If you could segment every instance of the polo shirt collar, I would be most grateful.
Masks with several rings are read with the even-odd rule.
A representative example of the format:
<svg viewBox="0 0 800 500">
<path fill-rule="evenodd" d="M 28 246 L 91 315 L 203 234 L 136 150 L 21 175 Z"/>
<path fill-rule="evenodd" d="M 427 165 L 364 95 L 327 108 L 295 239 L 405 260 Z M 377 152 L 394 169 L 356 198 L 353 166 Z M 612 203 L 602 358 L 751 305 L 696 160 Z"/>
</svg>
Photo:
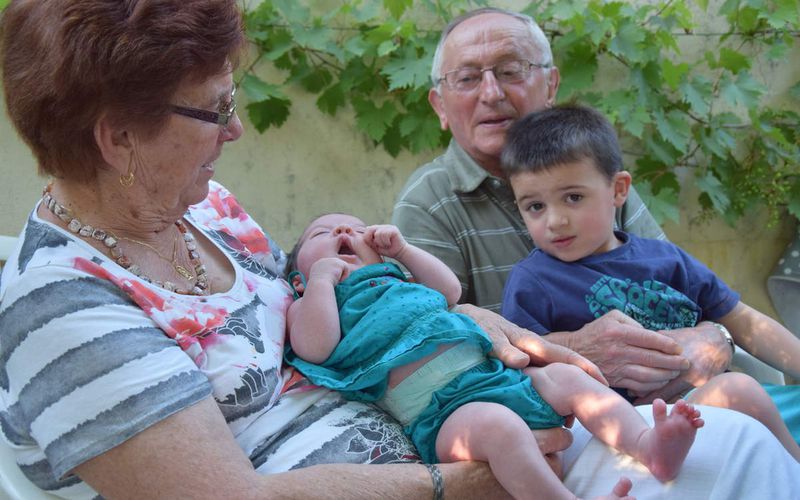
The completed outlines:
<svg viewBox="0 0 800 500">
<path fill-rule="evenodd" d="M 451 139 L 449 146 L 445 154 L 445 158 L 452 188 L 455 192 L 468 193 L 476 190 L 482 182 L 492 176 L 483 168 L 459 145 L 455 139 Z"/>
</svg>

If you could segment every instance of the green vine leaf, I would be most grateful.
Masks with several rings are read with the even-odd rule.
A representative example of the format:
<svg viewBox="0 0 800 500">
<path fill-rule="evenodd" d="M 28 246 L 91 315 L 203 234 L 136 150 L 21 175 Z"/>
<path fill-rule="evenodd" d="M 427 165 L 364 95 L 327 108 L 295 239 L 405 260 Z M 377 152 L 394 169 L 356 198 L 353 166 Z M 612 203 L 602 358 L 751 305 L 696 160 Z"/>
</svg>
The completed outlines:
<svg viewBox="0 0 800 500">
<path fill-rule="evenodd" d="M 346 95 L 341 82 L 328 87 L 319 97 L 316 102 L 318 108 L 325 113 L 331 116 L 335 116 L 336 112 L 346 104 Z"/>
<path fill-rule="evenodd" d="M 761 84 L 755 81 L 748 72 L 743 72 L 737 75 L 735 80 L 725 75 L 721 82 L 721 94 L 731 105 L 741 105 L 748 108 L 756 106 L 761 96 L 766 92 L 766 88 Z"/>
<path fill-rule="evenodd" d="M 793 215 L 795 218 L 800 219 L 800 183 L 796 180 L 793 185 L 790 191 L 789 202 L 787 206 L 789 213 Z"/>
<path fill-rule="evenodd" d="M 383 4 L 391 14 L 393 18 L 398 19 L 402 16 L 406 9 L 412 6 L 412 0 L 383 0 Z"/>
<path fill-rule="evenodd" d="M 800 17 L 800 4 L 795 0 L 775 0 L 775 11 L 763 13 L 763 16 L 771 27 L 777 29 L 783 29 L 792 24 L 793 22 L 795 25 Z"/>
<path fill-rule="evenodd" d="M 559 92 L 568 99 L 573 95 L 576 91 L 592 87 L 598 66 L 596 53 L 590 44 L 586 43 L 577 43 L 571 47 L 571 49 L 562 59 L 559 64 L 559 68 L 561 75 L 561 82 Z"/>
<path fill-rule="evenodd" d="M 252 74 L 246 74 L 239 84 L 251 101 L 247 106 L 248 116 L 256 129 L 262 133 L 271 126 L 280 127 L 288 118 L 291 102 L 283 93 L 279 86 L 267 83 Z"/>
<path fill-rule="evenodd" d="M 267 83 L 251 73 L 246 73 L 238 84 L 245 92 L 251 101 L 260 101 L 274 98 L 287 99 L 280 86 Z"/>
<path fill-rule="evenodd" d="M 662 223 L 668 220 L 678 223 L 680 220 L 680 212 L 678 208 L 678 192 L 672 189 L 663 189 L 655 196 L 646 184 L 636 184 L 636 188 L 637 192 L 640 196 L 650 212 L 656 220 Z"/>
<path fill-rule="evenodd" d="M 703 76 L 696 76 L 683 81 L 680 88 L 684 102 L 688 103 L 693 111 L 704 117 L 710 110 L 710 102 L 712 98 L 713 87 L 711 82 Z"/>
<path fill-rule="evenodd" d="M 407 87 L 420 87 L 424 86 L 430 82 L 431 61 L 431 57 L 426 52 L 419 56 L 414 48 L 406 48 L 383 66 L 382 74 L 388 78 L 390 83 L 389 91 Z"/>
<path fill-rule="evenodd" d="M 662 111 L 656 110 L 653 115 L 656 126 L 662 138 L 669 142 L 679 151 L 685 151 L 689 142 L 690 130 L 689 124 L 682 113 L 676 110 L 671 111 L 665 115 Z"/>
<path fill-rule="evenodd" d="M 619 29 L 609 45 L 609 50 L 614 54 L 633 62 L 643 62 L 645 58 L 643 43 L 645 39 L 645 34 L 639 29 L 637 25 L 631 22 L 625 22 Z"/>
<path fill-rule="evenodd" d="M 677 90 L 680 83 L 684 80 L 685 76 L 690 70 L 688 63 L 682 62 L 684 63 L 674 64 L 670 59 L 663 59 L 661 65 L 661 69 L 664 81 L 672 90 Z"/>
<path fill-rule="evenodd" d="M 389 126 L 397 115 L 398 111 L 394 104 L 390 101 L 385 101 L 379 106 L 369 100 L 362 98 L 354 98 L 352 102 L 356 112 L 357 122 L 362 131 L 375 141 L 378 142 L 384 137 Z"/>
<path fill-rule="evenodd" d="M 723 214 L 726 213 L 730 205 L 730 200 L 719 180 L 712 174 L 709 172 L 704 175 L 698 177 L 697 182 L 698 186 L 709 198 L 714 209 Z"/>
<path fill-rule="evenodd" d="M 750 70 L 750 61 L 744 54 L 726 47 L 720 48 L 719 66 L 728 70 L 733 73 L 737 73 L 743 70 Z"/>
<path fill-rule="evenodd" d="M 773 221 L 784 211 L 797 215 L 800 177 L 800 82 L 795 82 L 781 95 L 765 100 L 766 87 L 753 70 L 793 57 L 800 30 L 798 0 L 724 0 L 720 2 L 676 0 L 631 3 L 618 0 L 536 0 L 520 9 L 535 16 L 551 41 L 555 63 L 561 76 L 558 98 L 563 102 L 572 99 L 600 108 L 613 123 L 628 156 L 632 156 L 636 182 L 657 219 L 677 219 L 677 202 L 682 187 L 678 180 L 677 168 L 692 168 L 704 216 L 715 211 L 731 222 L 757 204 L 767 208 Z M 415 153 L 443 147 L 449 140 L 427 102 L 431 58 L 439 31 L 449 19 L 464 11 L 489 3 L 485 0 L 347 0 L 336 2 L 297 2 L 293 0 L 265 0 L 245 11 L 246 31 L 253 45 L 254 58 L 239 79 L 249 102 L 248 115 L 259 132 L 283 124 L 291 110 L 291 98 L 298 89 L 314 96 L 320 113 L 333 116 L 340 112 L 355 113 L 356 128 L 394 157 L 404 151 Z M 284 79 L 278 84 L 267 83 L 256 76 L 267 64 Z M 701 40 L 703 50 L 686 50 L 686 40 Z"/>
<path fill-rule="evenodd" d="M 247 108 L 248 112 L 248 118 L 257 130 L 262 133 L 271 126 L 280 127 L 285 122 L 288 117 L 291 103 L 288 99 L 274 98 L 270 98 L 265 100 L 248 104 Z"/>
</svg>

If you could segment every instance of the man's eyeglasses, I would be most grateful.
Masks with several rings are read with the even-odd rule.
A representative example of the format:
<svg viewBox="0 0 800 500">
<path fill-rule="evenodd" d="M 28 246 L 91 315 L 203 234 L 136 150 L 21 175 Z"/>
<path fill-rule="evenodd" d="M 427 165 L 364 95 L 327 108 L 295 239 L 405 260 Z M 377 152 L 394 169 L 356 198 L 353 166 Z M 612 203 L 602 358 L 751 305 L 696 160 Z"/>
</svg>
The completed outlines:
<svg viewBox="0 0 800 500">
<path fill-rule="evenodd" d="M 442 77 L 437 80 L 436 84 L 444 82 L 450 90 L 461 91 L 470 91 L 476 89 L 479 85 L 482 79 L 484 72 L 491 71 L 498 82 L 502 84 L 511 84 L 523 81 L 532 72 L 533 68 L 549 68 L 550 64 L 535 63 L 525 60 L 513 60 L 500 63 L 493 66 L 484 68 L 470 67 L 465 67 L 446 72 Z"/>
<path fill-rule="evenodd" d="M 221 105 L 218 112 L 189 107 L 174 105 L 172 107 L 172 111 L 177 114 L 197 119 L 203 121 L 220 125 L 227 126 L 236 110 L 237 105 L 234 97 L 236 92 L 236 88 L 234 84 L 231 92 L 229 101 Z"/>
</svg>

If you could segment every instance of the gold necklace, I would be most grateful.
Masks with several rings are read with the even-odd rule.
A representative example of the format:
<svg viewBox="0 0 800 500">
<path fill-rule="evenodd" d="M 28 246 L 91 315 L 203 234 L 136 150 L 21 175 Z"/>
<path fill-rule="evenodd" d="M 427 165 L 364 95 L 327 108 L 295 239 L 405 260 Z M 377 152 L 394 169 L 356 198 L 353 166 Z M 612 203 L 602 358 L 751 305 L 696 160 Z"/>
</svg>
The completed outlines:
<svg viewBox="0 0 800 500">
<path fill-rule="evenodd" d="M 172 258 L 170 259 L 166 257 L 155 247 L 145 242 L 132 238 L 121 236 L 116 236 L 120 239 L 134 243 L 147 248 L 156 254 L 161 259 L 171 264 L 174 270 L 186 280 L 192 280 L 196 278 L 191 272 L 177 262 L 178 241 L 177 236 L 174 237 L 173 242 L 173 251 Z"/>
<path fill-rule="evenodd" d="M 177 239 L 175 239 L 173 261 L 165 260 L 172 262 L 177 272 L 190 281 L 194 279 L 194 283 L 189 290 L 182 289 L 170 281 L 161 282 L 150 278 L 124 254 L 118 244 L 118 237 L 107 231 L 84 224 L 68 209 L 58 202 L 51 194 L 51 184 L 44 188 L 42 203 L 49 210 L 59 219 L 66 224 L 69 231 L 87 239 L 92 239 L 102 242 L 115 262 L 129 272 L 147 282 L 177 294 L 203 296 L 211 294 L 206 267 L 201 261 L 195 239 L 181 219 L 174 221 L 185 242 L 190 261 L 196 273 L 196 278 L 188 270 L 176 263 L 177 249 Z M 150 248 L 160 257 L 164 258 L 155 248 L 146 243 L 137 241 L 136 242 Z"/>
</svg>

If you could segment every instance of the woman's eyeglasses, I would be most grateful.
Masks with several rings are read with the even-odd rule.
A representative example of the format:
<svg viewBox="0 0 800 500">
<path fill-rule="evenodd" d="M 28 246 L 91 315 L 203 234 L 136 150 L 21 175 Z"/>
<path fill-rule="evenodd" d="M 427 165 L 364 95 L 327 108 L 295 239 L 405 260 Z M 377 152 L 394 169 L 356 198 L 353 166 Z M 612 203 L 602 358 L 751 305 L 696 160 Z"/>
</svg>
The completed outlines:
<svg viewBox="0 0 800 500">
<path fill-rule="evenodd" d="M 197 119 L 203 121 L 220 125 L 227 126 L 236 110 L 237 105 L 234 97 L 236 92 L 236 86 L 234 85 L 231 92 L 229 101 L 221 105 L 218 112 L 189 107 L 174 105 L 172 107 L 172 111 L 177 114 Z"/>
</svg>

